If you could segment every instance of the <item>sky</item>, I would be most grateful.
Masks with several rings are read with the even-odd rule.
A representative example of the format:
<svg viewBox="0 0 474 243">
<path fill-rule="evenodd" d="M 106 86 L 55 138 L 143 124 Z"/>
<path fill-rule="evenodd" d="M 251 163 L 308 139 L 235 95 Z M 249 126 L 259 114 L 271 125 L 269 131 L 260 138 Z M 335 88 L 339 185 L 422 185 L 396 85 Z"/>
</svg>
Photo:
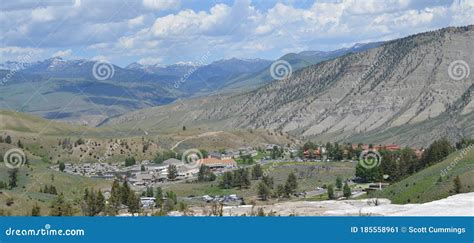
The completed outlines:
<svg viewBox="0 0 474 243">
<path fill-rule="evenodd" d="M 164 65 L 183 62 L 195 62 L 205 57 L 210 62 L 222 59 L 235 58 L 254 58 L 275 59 L 287 53 L 309 50 L 333 50 L 361 43 L 395 39 L 409 35 L 450 26 L 462 26 L 474 24 L 474 0 L 304 0 L 300 1 L 240 0 L 231 1 L 209 0 L 54 0 L 47 1 L 32 0 L 0 1 L 0 62 L 25 60 L 34 61 L 54 57 L 61 57 L 65 59 L 82 59 L 105 60 L 123 67 L 133 62 Z"/>
</svg>

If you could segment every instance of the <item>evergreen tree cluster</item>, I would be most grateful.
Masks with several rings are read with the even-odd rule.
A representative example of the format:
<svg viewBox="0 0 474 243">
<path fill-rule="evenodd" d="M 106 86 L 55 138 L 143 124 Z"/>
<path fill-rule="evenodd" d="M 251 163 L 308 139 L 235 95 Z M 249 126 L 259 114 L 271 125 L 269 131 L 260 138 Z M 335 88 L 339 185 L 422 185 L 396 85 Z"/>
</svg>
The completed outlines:
<svg viewBox="0 0 474 243">
<path fill-rule="evenodd" d="M 125 159 L 125 165 L 126 167 L 131 166 L 136 164 L 136 161 L 134 157 L 129 157 Z"/>
<path fill-rule="evenodd" d="M 288 198 L 296 192 L 298 186 L 297 179 L 294 173 L 290 173 L 287 178 L 285 184 L 278 184 L 274 189 L 274 181 L 272 177 L 267 176 L 263 176 L 262 179 L 257 186 L 257 192 L 261 200 L 266 200 L 271 197 L 279 198 L 284 197 Z"/>
<path fill-rule="evenodd" d="M 250 180 L 249 173 L 248 169 L 244 168 L 240 168 L 240 169 L 235 170 L 232 172 L 225 172 L 219 185 L 222 188 L 228 189 L 230 188 L 237 187 L 240 189 L 245 188 L 249 188 L 251 183 Z"/>
<path fill-rule="evenodd" d="M 50 216 L 72 216 L 73 214 L 73 208 L 71 204 L 65 200 L 63 193 L 61 193 L 53 200 L 50 206 Z"/>
<path fill-rule="evenodd" d="M 84 192 L 82 207 L 83 214 L 86 216 L 93 216 L 98 215 L 101 213 L 105 213 L 105 198 L 101 191 L 100 190 L 96 191 L 92 189 L 88 189 L 86 188 Z"/>
<path fill-rule="evenodd" d="M 140 198 L 130 188 L 127 181 L 122 182 L 122 186 L 116 179 L 113 183 L 109 200 L 109 206 L 110 208 L 108 214 L 114 215 L 118 213 L 119 208 L 123 205 L 127 206 L 129 212 L 133 214 L 139 212 L 140 206 Z"/>
<path fill-rule="evenodd" d="M 12 144 L 12 139 L 10 135 L 7 135 L 4 139 L 3 136 L 0 136 L 0 143 L 3 143 Z"/>
<path fill-rule="evenodd" d="M 367 182 L 381 181 L 384 180 L 383 175 L 388 175 L 388 180 L 393 182 L 398 181 L 427 167 L 441 161 L 454 151 L 453 147 L 447 139 L 441 139 L 432 143 L 424 152 L 420 158 L 417 157 L 414 151 L 410 148 L 404 148 L 398 151 L 379 150 L 379 152 L 382 158 L 380 166 L 372 168 L 365 168 L 359 163 L 356 167 L 356 176 Z"/>
<path fill-rule="evenodd" d="M 167 215 L 167 213 L 176 209 L 183 212 L 187 211 L 187 205 L 183 202 L 178 203 L 177 195 L 172 191 L 168 191 L 164 193 L 161 187 L 157 187 L 155 195 L 155 206 L 160 209 L 159 211 L 154 214 L 157 216 L 162 216 Z"/>
<path fill-rule="evenodd" d="M 210 167 L 209 167 L 205 165 L 201 165 L 198 174 L 198 181 L 201 182 L 208 181 L 212 181 L 216 180 L 216 175 L 211 171 Z"/>
<path fill-rule="evenodd" d="M 55 195 L 57 195 L 57 190 L 55 186 L 51 185 L 50 186 L 46 185 L 45 184 L 44 188 L 40 188 L 39 192 L 42 193 L 50 194 Z"/>
<path fill-rule="evenodd" d="M 282 158 L 284 154 L 283 148 L 279 148 L 276 146 L 275 145 L 271 151 L 271 153 L 270 157 L 273 159 L 275 159 Z"/>
</svg>

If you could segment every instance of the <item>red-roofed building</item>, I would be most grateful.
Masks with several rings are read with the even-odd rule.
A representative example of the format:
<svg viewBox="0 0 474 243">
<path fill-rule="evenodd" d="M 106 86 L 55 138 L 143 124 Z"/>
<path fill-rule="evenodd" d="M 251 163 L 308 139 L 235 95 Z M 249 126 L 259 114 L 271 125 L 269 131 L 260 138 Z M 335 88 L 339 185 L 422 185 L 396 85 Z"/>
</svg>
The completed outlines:
<svg viewBox="0 0 474 243">
<path fill-rule="evenodd" d="M 397 145 L 393 144 L 389 144 L 391 145 L 373 145 L 373 149 L 378 151 L 379 150 L 383 150 L 383 149 L 391 151 L 397 151 L 401 149 L 401 147 Z M 370 149 L 368 144 L 364 144 L 360 147 L 364 150 L 368 150 Z M 359 148 L 358 147 L 358 145 L 356 144 L 352 144 L 352 148 L 355 149 Z"/>
<path fill-rule="evenodd" d="M 391 151 L 397 151 L 401 149 L 401 147 L 397 145 L 391 144 L 392 145 L 388 145 L 384 146 L 385 149 Z"/>
<path fill-rule="evenodd" d="M 320 147 L 317 148 L 313 150 L 314 151 L 306 150 L 304 151 L 303 154 L 305 158 L 309 158 L 311 157 L 318 158 L 322 158 L 322 157 L 325 153 L 325 149 Z M 311 153 L 312 152 L 312 155 Z"/>
<path fill-rule="evenodd" d="M 232 168 L 237 166 L 237 164 L 235 160 L 233 159 L 220 159 L 214 158 L 208 157 L 210 158 L 206 158 L 198 160 L 198 163 L 201 165 L 205 165 L 213 169 L 220 168 Z"/>
</svg>

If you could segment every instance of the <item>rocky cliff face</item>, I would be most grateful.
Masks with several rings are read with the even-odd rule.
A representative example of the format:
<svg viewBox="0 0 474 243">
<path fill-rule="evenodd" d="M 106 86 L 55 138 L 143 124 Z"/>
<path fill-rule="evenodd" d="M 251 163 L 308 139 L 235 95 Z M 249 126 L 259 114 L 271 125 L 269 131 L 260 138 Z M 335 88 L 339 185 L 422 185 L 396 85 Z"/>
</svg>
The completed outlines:
<svg viewBox="0 0 474 243">
<path fill-rule="evenodd" d="M 468 72 L 474 68 L 474 26 L 450 28 L 419 34 L 388 42 L 381 46 L 364 52 L 347 55 L 312 66 L 291 74 L 289 78 L 274 81 L 267 85 L 251 92 L 230 96 L 217 96 L 140 111 L 112 120 L 115 124 L 140 119 L 156 119 L 160 117 L 167 117 L 194 124 L 213 124 L 212 127 L 227 128 L 257 128 L 287 132 L 305 138 L 325 140 L 349 140 L 362 134 L 390 132 L 395 138 L 398 132 L 396 128 L 408 127 L 428 121 L 448 117 L 450 123 L 459 128 L 453 132 L 452 137 L 469 135 L 471 129 L 465 130 L 466 123 L 459 123 L 465 116 L 472 116 L 474 105 L 472 100 L 473 84 L 473 74 Z M 444 120 L 441 125 L 449 128 Z M 417 142 L 408 140 L 406 144 Z"/>
</svg>

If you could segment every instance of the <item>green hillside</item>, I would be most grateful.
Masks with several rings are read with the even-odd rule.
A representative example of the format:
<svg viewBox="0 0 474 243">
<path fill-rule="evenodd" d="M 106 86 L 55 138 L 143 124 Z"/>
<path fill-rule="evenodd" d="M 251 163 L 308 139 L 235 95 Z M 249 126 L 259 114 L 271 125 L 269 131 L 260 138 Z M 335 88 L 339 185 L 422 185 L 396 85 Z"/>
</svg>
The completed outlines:
<svg viewBox="0 0 474 243">
<path fill-rule="evenodd" d="M 404 179 L 386 188 L 382 191 L 371 195 L 373 197 L 389 198 L 393 203 L 401 204 L 410 203 L 421 203 L 428 202 L 444 198 L 454 194 L 453 190 L 454 186 L 453 180 L 456 176 L 460 177 L 462 184 L 462 188 L 461 192 L 470 192 L 474 191 L 474 146 L 466 149 L 454 152 L 443 161 L 427 168 Z M 448 167 L 452 168 L 443 176 L 440 173 Z"/>
<path fill-rule="evenodd" d="M 75 215 L 80 213 L 80 208 L 79 203 L 82 197 L 85 188 L 91 188 L 104 190 L 110 187 L 111 182 L 105 180 L 97 179 L 64 173 L 49 169 L 50 164 L 38 157 L 32 155 L 26 151 L 30 163 L 19 168 L 18 175 L 18 186 L 11 190 L 4 189 L 0 189 L 0 215 L 29 215 L 33 206 L 38 205 L 41 209 L 41 214 L 46 216 L 49 212 L 49 208 L 51 201 L 57 196 L 40 192 L 40 189 L 50 185 L 54 185 L 58 193 L 63 193 L 67 201 L 73 205 Z M 9 176 L 8 172 L 9 170 L 2 161 L 0 164 L 0 182 L 7 183 Z M 0 154 L 2 155 L 5 150 L 4 146 L 0 146 Z"/>
</svg>

